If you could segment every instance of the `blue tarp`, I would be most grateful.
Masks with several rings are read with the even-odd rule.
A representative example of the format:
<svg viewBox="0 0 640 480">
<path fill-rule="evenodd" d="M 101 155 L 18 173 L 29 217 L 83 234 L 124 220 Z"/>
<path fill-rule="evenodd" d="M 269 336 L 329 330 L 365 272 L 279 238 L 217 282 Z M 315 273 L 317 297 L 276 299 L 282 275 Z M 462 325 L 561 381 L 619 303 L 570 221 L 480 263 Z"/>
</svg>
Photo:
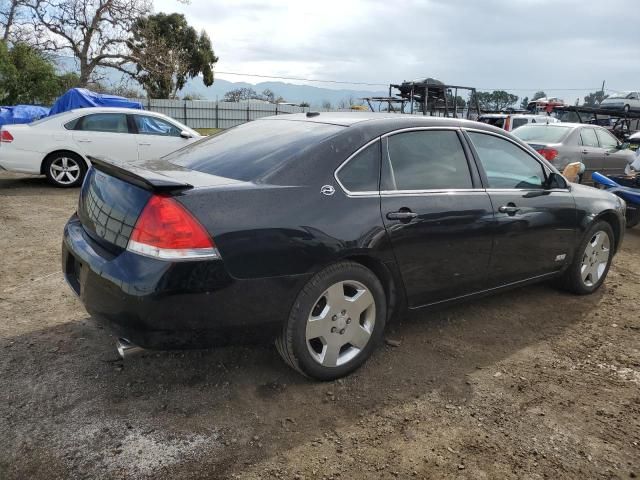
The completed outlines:
<svg viewBox="0 0 640 480">
<path fill-rule="evenodd" d="M 136 101 L 132 101 L 119 96 L 96 93 L 86 89 L 80 88 L 72 88 L 57 99 L 50 111 L 51 115 L 79 108 L 94 107 L 119 107 L 126 108 L 143 109 L 142 104 Z"/>
<path fill-rule="evenodd" d="M 7 124 L 20 124 L 29 123 L 49 115 L 49 109 L 45 107 L 30 105 L 17 105 L 15 106 L 4 106 L 0 107 L 0 126 Z"/>
</svg>

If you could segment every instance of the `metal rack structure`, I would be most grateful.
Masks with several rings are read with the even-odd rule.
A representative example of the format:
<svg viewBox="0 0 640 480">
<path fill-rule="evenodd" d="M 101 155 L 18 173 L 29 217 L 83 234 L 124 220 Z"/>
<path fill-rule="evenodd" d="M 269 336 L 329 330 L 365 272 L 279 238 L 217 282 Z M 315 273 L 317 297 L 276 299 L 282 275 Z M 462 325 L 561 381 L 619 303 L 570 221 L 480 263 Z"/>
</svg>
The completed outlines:
<svg viewBox="0 0 640 480">
<path fill-rule="evenodd" d="M 388 97 L 365 97 L 361 100 L 366 101 L 372 111 L 381 111 L 385 105 L 387 111 L 392 112 L 413 114 L 420 113 L 424 115 L 441 116 L 457 118 L 470 118 L 479 116 L 481 112 L 475 88 L 456 85 L 447 85 L 432 79 L 427 79 L 423 81 L 406 81 L 401 84 L 390 84 Z M 465 102 L 465 106 L 458 105 L 458 91 L 468 92 L 468 98 Z M 377 103 L 377 110 L 373 105 Z M 405 110 L 407 106 L 409 111 Z"/>
</svg>

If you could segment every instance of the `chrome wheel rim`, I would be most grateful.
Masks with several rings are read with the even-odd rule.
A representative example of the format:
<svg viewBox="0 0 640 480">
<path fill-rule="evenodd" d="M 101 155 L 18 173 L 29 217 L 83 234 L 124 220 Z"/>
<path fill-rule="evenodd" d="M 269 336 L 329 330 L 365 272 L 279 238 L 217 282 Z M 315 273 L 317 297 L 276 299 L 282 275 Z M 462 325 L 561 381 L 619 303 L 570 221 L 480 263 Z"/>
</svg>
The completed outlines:
<svg viewBox="0 0 640 480">
<path fill-rule="evenodd" d="M 58 157 L 51 163 L 50 170 L 51 177 L 58 183 L 65 185 L 71 184 L 78 180 L 80 173 L 80 167 L 77 161 L 69 157 Z"/>
<path fill-rule="evenodd" d="M 585 249 L 583 256 L 581 267 L 581 278 L 585 286 L 591 287 L 598 283 L 605 273 L 609 261 L 610 253 L 610 240 L 608 234 L 603 231 L 598 231 L 592 236 Z"/>
<path fill-rule="evenodd" d="M 309 353 L 316 362 L 325 367 L 337 367 L 345 364 L 357 357 L 368 344 L 374 329 L 376 313 L 374 297 L 368 288 L 361 283 L 353 280 L 346 280 L 334 284 L 330 287 L 316 300 L 309 315 L 306 327 L 306 341 Z"/>
</svg>

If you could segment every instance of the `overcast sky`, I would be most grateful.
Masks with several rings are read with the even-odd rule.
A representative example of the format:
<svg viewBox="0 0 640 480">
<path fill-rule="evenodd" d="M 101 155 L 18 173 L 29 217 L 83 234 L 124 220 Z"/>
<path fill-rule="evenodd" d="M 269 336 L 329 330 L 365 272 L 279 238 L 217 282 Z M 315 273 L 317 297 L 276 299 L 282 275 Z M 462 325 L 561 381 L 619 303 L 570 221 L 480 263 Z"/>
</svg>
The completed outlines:
<svg viewBox="0 0 640 480">
<path fill-rule="evenodd" d="M 298 0 L 193 0 L 186 6 L 171 0 L 155 0 L 156 11 L 184 13 L 191 24 L 208 32 L 219 59 L 216 71 L 386 84 L 430 76 L 452 84 L 474 86 L 482 90 L 505 89 L 522 97 L 543 88 L 549 96 L 558 96 L 571 103 L 589 91 L 598 90 L 605 79 L 607 90 L 640 90 L 640 1 L 634 0 L 325 0 L 318 1 Z M 219 74 L 218 78 L 256 83 L 265 79 Z M 331 88 L 352 88 L 347 85 L 311 84 Z"/>
</svg>

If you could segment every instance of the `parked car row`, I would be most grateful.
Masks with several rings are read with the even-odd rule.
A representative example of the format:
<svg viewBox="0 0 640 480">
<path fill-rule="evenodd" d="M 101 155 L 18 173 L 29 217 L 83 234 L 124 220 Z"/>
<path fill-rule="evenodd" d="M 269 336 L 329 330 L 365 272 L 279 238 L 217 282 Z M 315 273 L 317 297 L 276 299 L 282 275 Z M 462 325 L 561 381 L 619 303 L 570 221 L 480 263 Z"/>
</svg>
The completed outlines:
<svg viewBox="0 0 640 480">
<path fill-rule="evenodd" d="M 95 107 L 78 109 L 43 118 L 28 124 L 4 125 L 0 131 L 0 168 L 17 172 L 46 175 L 51 184 L 60 187 L 75 187 L 81 184 L 90 164 L 89 156 L 108 155 L 121 161 L 127 162 L 161 157 L 201 138 L 197 132 L 171 118 L 159 113 L 125 108 Z"/>
</svg>

